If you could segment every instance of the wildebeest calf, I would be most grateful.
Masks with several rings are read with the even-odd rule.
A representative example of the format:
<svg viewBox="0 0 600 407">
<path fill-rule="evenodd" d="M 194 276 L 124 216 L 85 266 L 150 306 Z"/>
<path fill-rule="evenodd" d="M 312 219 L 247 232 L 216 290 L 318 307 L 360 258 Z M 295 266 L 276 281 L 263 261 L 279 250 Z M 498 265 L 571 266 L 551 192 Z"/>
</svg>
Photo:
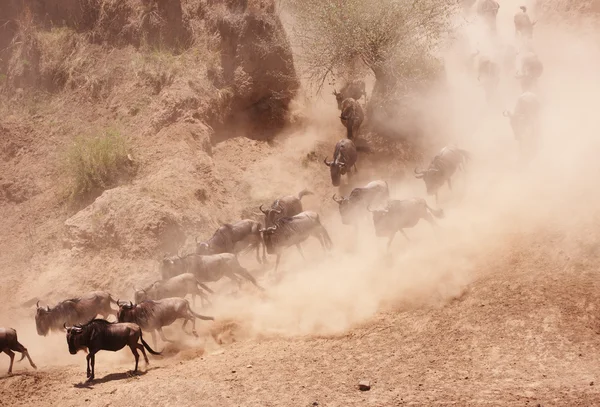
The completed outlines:
<svg viewBox="0 0 600 407">
<path fill-rule="evenodd" d="M 316 237 L 322 245 L 323 249 L 328 250 L 332 248 L 332 242 L 327 231 L 321 223 L 319 216 L 315 211 L 305 211 L 292 217 L 282 218 L 277 221 L 274 225 L 262 230 L 264 242 L 268 253 L 277 255 L 275 270 L 277 270 L 280 262 L 282 249 L 295 245 L 303 258 L 304 256 L 300 244 L 310 236 Z"/>
<path fill-rule="evenodd" d="M 458 168 L 462 168 L 470 156 L 468 152 L 453 145 L 445 147 L 434 157 L 427 170 L 420 171 L 416 169 L 414 170 L 416 178 L 422 178 L 426 185 L 427 194 L 431 195 L 435 195 L 436 203 L 438 202 L 438 190 L 446 181 L 450 190 L 452 190 L 451 178 Z"/>
<path fill-rule="evenodd" d="M 136 304 L 146 300 L 155 300 L 172 297 L 177 297 L 184 298 L 187 294 L 192 294 L 192 302 L 195 307 L 196 294 L 200 296 L 203 304 L 208 299 L 204 291 L 214 294 L 212 290 L 204 284 L 198 281 L 192 273 L 184 273 L 165 280 L 157 281 L 143 289 L 134 289 L 135 293 L 134 297 Z"/>
<path fill-rule="evenodd" d="M 89 382 L 95 378 L 95 354 L 101 350 L 111 351 L 115 352 L 127 346 L 130 348 L 135 358 L 135 367 L 134 372 L 137 372 L 139 359 L 138 349 L 142 351 L 146 364 L 150 363 L 144 350 L 148 350 L 152 355 L 160 355 L 160 353 L 153 350 L 143 339 L 141 330 L 139 326 L 133 323 L 112 323 L 102 319 L 94 319 L 86 324 L 70 327 L 64 326 L 67 332 L 66 337 L 70 354 L 75 355 L 78 351 L 87 349 L 89 352 L 87 356 L 87 377 Z M 137 343 L 141 340 L 141 344 Z"/>
<path fill-rule="evenodd" d="M 342 222 L 343 224 L 348 225 L 354 223 L 355 219 L 360 215 L 360 211 L 364 210 L 370 205 L 376 206 L 385 203 L 389 198 L 389 191 L 387 182 L 380 180 L 370 182 L 363 187 L 354 188 L 351 192 L 348 197 L 336 198 L 335 193 L 332 198 L 338 204 Z"/>
<path fill-rule="evenodd" d="M 170 325 L 178 319 L 185 319 L 181 329 L 185 332 L 185 327 L 188 322 L 192 321 L 192 335 L 198 336 L 195 329 L 195 319 L 208 320 L 214 320 L 214 317 L 200 315 L 194 312 L 186 299 L 178 298 L 167 298 L 159 300 L 147 300 L 137 304 L 120 302 L 119 307 L 118 318 L 119 322 L 129 322 L 137 324 L 145 331 L 150 331 L 153 339 L 153 343 L 156 347 L 156 336 L 155 331 L 158 331 L 162 340 L 166 342 L 172 342 L 165 337 L 162 328 Z"/>
<path fill-rule="evenodd" d="M 404 235 L 407 240 L 410 240 L 403 229 L 415 227 L 420 219 L 424 219 L 434 226 L 437 224 L 432 216 L 439 218 L 443 217 L 443 213 L 442 209 L 436 210 L 428 206 L 425 200 L 421 198 L 414 198 L 403 200 L 390 200 L 384 209 L 374 209 L 368 208 L 372 213 L 375 230 L 378 237 L 389 237 L 387 247 L 389 248 L 398 230 Z"/>
<path fill-rule="evenodd" d="M 19 362 L 23 360 L 26 356 L 28 358 L 29 362 L 34 369 L 37 369 L 36 365 L 33 362 L 26 348 L 18 341 L 17 334 L 16 330 L 12 328 L 0 328 L 0 351 L 6 353 L 10 358 L 10 366 L 9 364 L 8 374 L 12 373 L 13 364 L 15 355 L 14 352 L 21 352 L 21 358 Z"/>
<path fill-rule="evenodd" d="M 86 294 L 82 297 L 69 299 L 63 301 L 57 304 L 54 308 L 46 307 L 40 307 L 38 300 L 35 321 L 38 334 L 42 336 L 46 336 L 50 330 L 62 330 L 65 323 L 70 326 L 81 323 L 85 323 L 101 314 L 105 319 L 110 315 L 116 315 L 116 310 L 111 308 L 111 303 L 117 303 L 109 293 L 102 291 L 95 291 Z"/>
<path fill-rule="evenodd" d="M 314 195 L 311 191 L 304 189 L 296 195 L 289 195 L 279 198 L 272 203 L 271 207 L 267 209 L 263 209 L 261 204 L 259 208 L 265 216 L 265 227 L 270 227 L 280 218 L 293 216 L 303 211 L 302 198 L 307 195 Z"/>
</svg>

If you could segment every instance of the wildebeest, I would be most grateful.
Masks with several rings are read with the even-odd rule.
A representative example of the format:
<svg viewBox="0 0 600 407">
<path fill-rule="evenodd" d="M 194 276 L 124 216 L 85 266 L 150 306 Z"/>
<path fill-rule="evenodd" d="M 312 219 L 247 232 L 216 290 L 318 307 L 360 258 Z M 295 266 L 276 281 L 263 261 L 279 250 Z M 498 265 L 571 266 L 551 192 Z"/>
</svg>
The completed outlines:
<svg viewBox="0 0 600 407">
<path fill-rule="evenodd" d="M 26 356 L 27 357 L 31 366 L 35 369 L 37 369 L 28 352 L 26 348 L 18 341 L 17 334 L 16 330 L 12 328 L 0 328 L 0 351 L 5 353 L 9 356 L 10 360 L 10 366 L 9 364 L 8 374 L 12 373 L 13 364 L 15 355 L 14 352 L 18 352 L 21 353 L 21 358 L 19 362 L 23 360 Z"/>
<path fill-rule="evenodd" d="M 487 100 L 490 100 L 500 80 L 500 69 L 499 65 L 495 60 L 495 59 L 488 55 L 482 55 L 478 49 L 472 56 L 475 61 L 475 66 L 477 74 L 477 80 L 483 85 Z"/>
<path fill-rule="evenodd" d="M 415 177 L 424 180 L 426 186 L 427 194 L 435 196 L 437 204 L 438 198 L 438 190 L 446 181 L 450 190 L 452 190 L 451 178 L 458 168 L 462 168 L 468 160 L 470 156 L 468 152 L 453 145 L 450 145 L 443 148 L 433 159 L 427 169 L 422 171 L 415 168 Z"/>
<path fill-rule="evenodd" d="M 390 200 L 384 209 L 367 209 L 372 213 L 376 236 L 381 237 L 389 237 L 387 247 L 389 248 L 398 230 L 404 235 L 407 240 L 410 240 L 403 229 L 415 227 L 420 219 L 424 219 L 434 226 L 437 225 L 433 217 L 442 218 L 444 214 L 442 209 L 436 210 L 428 206 L 427 202 L 422 198 L 413 198 L 404 200 Z"/>
<path fill-rule="evenodd" d="M 535 142 L 538 136 L 539 126 L 540 101 L 535 93 L 527 91 L 518 96 L 513 112 L 507 110 L 503 112 L 504 116 L 509 118 L 511 127 L 514 135 L 522 150 L 525 146 Z"/>
<path fill-rule="evenodd" d="M 520 55 L 519 62 L 519 68 L 516 74 L 516 78 L 520 80 L 522 89 L 524 91 L 531 90 L 535 85 L 537 81 L 543 72 L 543 65 L 536 53 L 532 51 L 525 51 Z"/>
<path fill-rule="evenodd" d="M 290 217 L 300 213 L 304 210 L 301 201 L 304 196 L 314 194 L 305 188 L 296 195 L 290 195 L 279 198 L 272 203 L 271 207 L 267 209 L 263 209 L 262 204 L 259 208 L 265 216 L 265 227 L 271 227 L 279 219 L 283 217 Z"/>
<path fill-rule="evenodd" d="M 274 225 L 261 230 L 266 248 L 268 253 L 277 255 L 275 270 L 279 269 L 278 268 L 281 256 L 282 250 L 290 246 L 295 245 L 303 258 L 304 256 L 300 244 L 306 240 L 309 236 L 313 236 L 317 238 L 325 250 L 329 250 L 332 246 L 332 242 L 327 231 L 321 223 L 319 215 L 313 211 L 305 211 L 291 217 L 280 218 Z"/>
<path fill-rule="evenodd" d="M 178 297 L 183 298 L 188 294 L 192 294 L 192 303 L 195 307 L 195 296 L 199 295 L 203 304 L 208 298 L 204 291 L 214 294 L 212 290 L 204 284 L 198 281 L 192 273 L 184 273 L 165 280 L 156 281 L 146 288 L 140 289 L 134 289 L 135 292 L 134 297 L 136 304 L 146 300 L 155 300 L 172 297 Z"/>
<path fill-rule="evenodd" d="M 201 255 L 191 254 L 183 257 L 175 256 L 164 258 L 160 266 L 163 279 L 165 279 L 185 273 L 192 273 L 198 281 L 204 283 L 217 281 L 225 276 L 241 285 L 240 277 L 249 281 L 262 291 L 263 288 L 257 283 L 255 278 L 244 268 L 240 264 L 237 258 L 232 253 L 223 253 L 215 255 Z"/>
<path fill-rule="evenodd" d="M 355 79 L 347 82 L 341 89 L 338 93 L 334 88 L 333 94 L 336 98 L 338 109 L 342 110 L 342 104 L 345 99 L 350 98 L 357 100 L 361 99 L 364 95 L 365 101 L 367 101 L 366 86 L 364 81 L 359 79 Z"/>
<path fill-rule="evenodd" d="M 352 140 L 346 139 L 342 139 L 336 143 L 333 156 L 333 161 L 328 161 L 326 157 L 323 162 L 330 167 L 331 180 L 333 186 L 340 186 L 341 176 L 346 174 L 350 175 L 353 167 L 355 172 L 357 172 L 356 164 L 357 158 L 357 151 L 362 151 L 369 152 L 370 150 L 368 147 L 356 146 Z"/>
<path fill-rule="evenodd" d="M 259 222 L 250 219 L 246 219 L 230 224 L 221 225 L 209 240 L 205 242 L 199 242 L 196 238 L 196 254 L 205 255 L 227 253 L 232 253 L 237 254 L 243 250 L 248 249 L 256 248 L 256 256 L 259 263 L 261 262 L 259 251 L 262 244 L 261 236 L 259 232 L 261 225 Z M 264 245 L 263 248 L 263 255 L 262 259 L 266 260 Z"/>
<path fill-rule="evenodd" d="M 116 311 L 111 307 L 111 303 L 117 303 L 109 293 L 102 291 L 95 291 L 78 298 L 67 299 L 57 304 L 54 308 L 47 307 L 40 307 L 38 300 L 35 319 L 38 335 L 45 336 L 52 330 L 62 330 L 65 323 L 68 325 L 73 325 L 87 322 L 101 314 L 105 319 L 110 315 L 116 315 Z"/>
<path fill-rule="evenodd" d="M 347 98 L 342 101 L 340 119 L 342 123 L 347 129 L 347 138 L 352 140 L 357 133 L 364 120 L 364 111 L 362 107 L 358 101 L 352 98 Z"/>
<path fill-rule="evenodd" d="M 195 329 L 195 322 L 196 318 L 203 320 L 214 320 L 213 317 L 201 315 L 194 312 L 191 308 L 189 303 L 186 299 L 178 298 L 167 298 L 159 300 L 147 300 L 137 304 L 120 302 L 119 307 L 118 318 L 119 322 L 128 322 L 137 324 L 145 331 L 150 331 L 153 339 L 153 343 L 156 347 L 156 335 L 155 331 L 158 331 L 162 340 L 166 342 L 173 342 L 165 337 L 162 328 L 170 325 L 178 319 L 185 319 L 181 329 L 185 332 L 185 327 L 188 322 L 192 321 L 192 335 L 198 336 Z"/>
<path fill-rule="evenodd" d="M 520 6 L 521 12 L 517 12 L 514 16 L 515 35 L 527 38 L 532 38 L 533 28 L 536 22 L 532 22 L 527 13 L 527 8 L 524 6 Z"/>
<path fill-rule="evenodd" d="M 102 319 L 94 319 L 85 324 L 72 326 L 68 327 L 64 325 L 66 332 L 66 338 L 70 354 L 75 355 L 78 351 L 87 349 L 89 352 L 87 356 L 87 377 L 89 382 L 95 378 L 95 354 L 101 350 L 105 350 L 115 352 L 120 350 L 126 346 L 129 346 L 135 358 L 135 367 L 134 372 L 137 372 L 139 359 L 138 349 L 142 351 L 146 364 L 150 363 L 145 351 L 146 350 L 154 355 L 160 355 L 160 353 L 153 350 L 143 339 L 141 330 L 139 326 L 133 323 L 112 323 Z M 141 344 L 137 343 L 141 340 Z"/>
<path fill-rule="evenodd" d="M 342 222 L 343 224 L 348 225 L 353 223 L 355 218 L 359 213 L 360 211 L 365 209 L 370 205 L 381 205 L 389 199 L 389 191 L 387 182 L 380 180 L 370 182 L 363 187 L 354 188 L 347 197 L 336 198 L 335 193 L 332 198 L 332 199 L 338 203 Z"/>
<path fill-rule="evenodd" d="M 483 20 L 494 34 L 496 31 L 496 19 L 498 12 L 500 6 L 498 2 L 494 0 L 478 0 L 476 6 L 476 12 Z"/>
</svg>

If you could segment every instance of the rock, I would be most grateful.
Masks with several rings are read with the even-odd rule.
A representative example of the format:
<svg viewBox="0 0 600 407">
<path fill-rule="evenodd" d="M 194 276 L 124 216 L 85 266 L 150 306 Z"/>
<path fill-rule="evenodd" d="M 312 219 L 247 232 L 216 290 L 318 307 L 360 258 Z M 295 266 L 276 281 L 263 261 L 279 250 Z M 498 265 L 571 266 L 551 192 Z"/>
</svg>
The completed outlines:
<svg viewBox="0 0 600 407">
<path fill-rule="evenodd" d="M 364 381 L 360 381 L 358 385 L 359 390 L 364 391 L 369 391 L 371 387 L 370 384 L 370 382 L 368 381 L 362 380 Z"/>
<path fill-rule="evenodd" d="M 592 380 L 589 385 L 592 386 L 594 385 L 594 383 Z"/>
<path fill-rule="evenodd" d="M 251 368 L 254 366 L 250 365 L 247 365 L 246 368 Z"/>
</svg>

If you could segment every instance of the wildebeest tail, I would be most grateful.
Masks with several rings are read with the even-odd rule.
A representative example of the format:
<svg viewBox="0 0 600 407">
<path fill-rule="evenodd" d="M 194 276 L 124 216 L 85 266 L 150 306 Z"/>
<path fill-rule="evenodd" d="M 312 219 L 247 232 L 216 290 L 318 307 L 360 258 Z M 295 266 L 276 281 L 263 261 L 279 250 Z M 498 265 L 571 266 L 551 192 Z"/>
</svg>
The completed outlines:
<svg viewBox="0 0 600 407">
<path fill-rule="evenodd" d="M 19 352 L 21 353 L 21 357 L 18 362 L 21 362 L 25 357 L 27 351 L 25 347 L 20 343 L 17 340 L 16 345 L 16 346 L 14 350 Z"/>
<path fill-rule="evenodd" d="M 203 320 L 213 320 L 214 322 L 214 317 L 209 316 L 205 316 L 200 314 L 195 313 L 191 308 L 190 306 L 189 309 L 189 310 L 192 315 L 197 318 Z"/>
<path fill-rule="evenodd" d="M 431 214 L 437 218 L 442 218 L 444 217 L 444 213 L 442 208 L 438 209 L 437 210 L 430 207 L 426 204 L 428 210 Z"/>
<path fill-rule="evenodd" d="M 150 353 L 154 355 L 161 355 L 161 352 L 157 352 L 152 349 L 145 341 L 142 336 L 141 330 L 140 332 L 140 339 L 145 349 Z"/>
<path fill-rule="evenodd" d="M 211 294 L 214 294 L 214 291 L 209 288 L 209 287 L 202 283 L 197 280 L 196 281 L 198 286 L 200 287 Z"/>
<path fill-rule="evenodd" d="M 313 192 L 305 188 L 306 189 L 304 189 L 298 193 L 297 197 L 301 200 L 304 196 L 309 195 L 313 195 Z"/>
</svg>

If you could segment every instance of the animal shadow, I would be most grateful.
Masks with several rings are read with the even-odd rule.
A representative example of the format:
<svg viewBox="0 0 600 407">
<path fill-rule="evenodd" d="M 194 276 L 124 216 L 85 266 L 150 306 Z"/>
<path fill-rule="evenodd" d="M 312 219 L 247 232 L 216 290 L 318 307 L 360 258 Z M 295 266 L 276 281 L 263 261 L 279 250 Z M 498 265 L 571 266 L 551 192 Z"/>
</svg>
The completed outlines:
<svg viewBox="0 0 600 407">
<path fill-rule="evenodd" d="M 111 373 L 101 378 L 91 381 L 87 381 L 74 384 L 73 386 L 77 388 L 84 389 L 93 389 L 94 385 L 101 384 L 109 382 L 122 380 L 127 379 L 138 376 L 143 376 L 147 374 L 151 370 L 159 369 L 161 367 L 152 367 L 142 371 L 140 370 L 136 372 L 130 371 L 118 373 Z"/>
</svg>

